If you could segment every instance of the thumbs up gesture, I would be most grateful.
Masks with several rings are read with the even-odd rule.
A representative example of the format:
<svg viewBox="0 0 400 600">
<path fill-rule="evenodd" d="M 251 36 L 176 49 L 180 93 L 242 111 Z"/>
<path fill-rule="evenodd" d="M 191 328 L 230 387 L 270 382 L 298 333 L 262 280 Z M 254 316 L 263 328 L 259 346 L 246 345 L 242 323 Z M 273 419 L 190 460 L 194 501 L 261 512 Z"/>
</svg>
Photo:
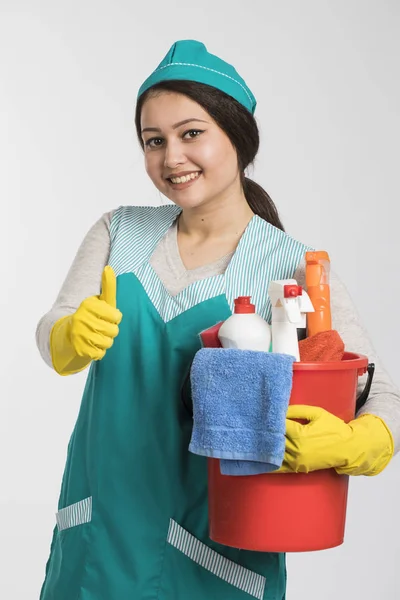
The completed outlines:
<svg viewBox="0 0 400 600">
<path fill-rule="evenodd" d="M 50 335 L 50 351 L 52 363 L 55 371 L 61 375 L 70 375 L 83 370 L 93 360 L 101 360 L 112 344 L 119 331 L 118 325 L 122 318 L 122 314 L 116 307 L 116 279 L 113 269 L 109 266 L 105 266 L 102 276 L 102 289 L 100 295 L 86 298 L 80 305 L 75 313 L 62 317 L 54 323 Z"/>
<path fill-rule="evenodd" d="M 102 276 L 102 287 L 100 296 L 92 296 L 85 299 L 76 311 L 71 317 L 70 330 L 70 342 L 77 356 L 94 360 L 99 360 L 103 358 L 106 352 L 112 345 L 115 338 L 119 334 L 119 329 L 118 325 L 122 318 L 122 314 L 116 307 L 116 279 L 114 271 L 110 266 L 105 266 Z"/>
</svg>

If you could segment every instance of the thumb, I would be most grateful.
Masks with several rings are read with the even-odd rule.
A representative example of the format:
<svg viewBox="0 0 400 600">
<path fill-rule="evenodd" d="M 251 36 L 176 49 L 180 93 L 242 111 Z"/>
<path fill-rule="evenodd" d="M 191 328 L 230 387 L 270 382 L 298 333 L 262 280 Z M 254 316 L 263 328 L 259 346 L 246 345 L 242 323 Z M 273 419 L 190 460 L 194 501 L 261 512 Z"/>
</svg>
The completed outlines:
<svg viewBox="0 0 400 600">
<path fill-rule="evenodd" d="M 116 308 L 116 279 L 115 274 L 111 266 L 107 265 L 104 269 L 102 275 L 102 283 L 101 290 L 100 299 L 105 301 L 108 304 L 114 308 Z"/>
<path fill-rule="evenodd" d="M 306 405 L 289 405 L 286 416 L 287 419 L 297 419 L 310 422 L 315 420 L 321 416 L 325 411 L 321 408 L 316 406 Z"/>
<path fill-rule="evenodd" d="M 305 430 L 302 428 L 320 417 L 323 409 L 314 406 L 306 405 L 289 405 L 286 417 L 286 430 L 285 434 L 287 438 L 293 440 L 303 435 Z"/>
</svg>

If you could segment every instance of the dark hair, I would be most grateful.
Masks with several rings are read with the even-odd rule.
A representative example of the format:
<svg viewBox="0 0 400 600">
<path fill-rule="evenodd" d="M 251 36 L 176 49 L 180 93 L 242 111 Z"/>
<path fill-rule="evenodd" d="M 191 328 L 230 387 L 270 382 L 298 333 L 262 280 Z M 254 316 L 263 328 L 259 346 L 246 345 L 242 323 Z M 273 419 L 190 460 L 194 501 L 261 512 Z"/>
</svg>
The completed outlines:
<svg viewBox="0 0 400 600">
<path fill-rule="evenodd" d="M 179 93 L 185 95 L 202 106 L 229 138 L 237 153 L 242 185 L 245 197 L 253 212 L 274 226 L 284 231 L 276 206 L 266 191 L 258 184 L 244 175 L 244 171 L 254 160 L 259 148 L 259 133 L 257 124 L 252 114 L 242 105 L 232 97 L 217 89 L 201 83 L 182 80 L 170 80 L 156 84 L 144 93 L 139 99 L 136 107 L 135 122 L 138 138 L 142 148 L 144 147 L 141 135 L 141 110 L 146 99 L 151 95 L 164 91 Z"/>
</svg>

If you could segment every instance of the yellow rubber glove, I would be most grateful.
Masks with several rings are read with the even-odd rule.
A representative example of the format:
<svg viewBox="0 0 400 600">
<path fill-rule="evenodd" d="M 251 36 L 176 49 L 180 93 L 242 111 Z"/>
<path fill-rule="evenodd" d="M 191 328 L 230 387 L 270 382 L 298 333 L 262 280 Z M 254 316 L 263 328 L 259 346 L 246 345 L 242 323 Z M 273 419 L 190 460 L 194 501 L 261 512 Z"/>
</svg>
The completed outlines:
<svg viewBox="0 0 400 600">
<path fill-rule="evenodd" d="M 92 296 L 85 299 L 74 313 L 61 318 L 53 326 L 50 336 L 50 349 L 53 366 L 57 373 L 61 375 L 70 375 L 83 370 L 93 360 L 101 360 L 105 354 L 107 349 L 111 347 L 114 339 L 119 333 L 118 325 L 123 315 L 116 307 L 116 279 L 113 269 L 109 266 L 105 266 L 102 276 L 102 290 L 100 296 Z"/>
<path fill-rule="evenodd" d="M 358 475 L 377 475 L 386 467 L 393 455 L 394 449 L 394 444 L 391 432 L 382 419 L 374 415 L 368 414 L 363 415 L 347 423 L 322 408 L 303 405 L 293 405 L 288 408 L 286 423 L 286 441 L 284 461 L 282 467 L 274 473 L 308 472 L 321 469 L 334 468 L 339 474 Z M 308 424 L 301 424 L 291 419 L 300 419 L 307 420 Z"/>
</svg>

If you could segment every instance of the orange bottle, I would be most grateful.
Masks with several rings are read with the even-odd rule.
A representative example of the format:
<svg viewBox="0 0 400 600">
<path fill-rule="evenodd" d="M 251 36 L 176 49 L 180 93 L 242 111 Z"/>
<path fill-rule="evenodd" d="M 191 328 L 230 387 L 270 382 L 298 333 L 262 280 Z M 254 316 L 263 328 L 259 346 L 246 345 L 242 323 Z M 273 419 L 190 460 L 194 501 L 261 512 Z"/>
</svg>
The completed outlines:
<svg viewBox="0 0 400 600">
<path fill-rule="evenodd" d="M 307 313 L 307 336 L 309 337 L 323 331 L 332 330 L 330 298 L 330 282 L 329 278 L 330 274 L 330 259 L 327 251 L 312 251 L 306 253 L 306 283 L 307 291 L 316 312 Z"/>
</svg>

